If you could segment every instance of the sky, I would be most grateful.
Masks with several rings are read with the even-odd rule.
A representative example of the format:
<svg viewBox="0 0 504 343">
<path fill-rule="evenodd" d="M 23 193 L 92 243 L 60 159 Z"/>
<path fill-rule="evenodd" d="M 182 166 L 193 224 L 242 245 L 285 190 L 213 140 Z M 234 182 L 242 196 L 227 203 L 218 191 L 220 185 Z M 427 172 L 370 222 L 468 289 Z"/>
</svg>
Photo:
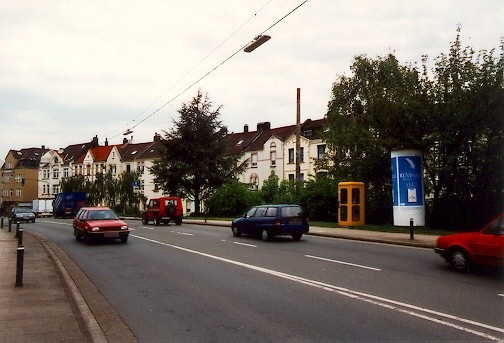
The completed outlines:
<svg viewBox="0 0 504 343">
<path fill-rule="evenodd" d="M 296 124 L 296 89 L 301 88 L 301 120 L 324 118 L 331 95 L 332 84 L 342 75 L 350 76 L 350 67 L 355 57 L 364 54 L 372 58 L 393 53 L 402 64 L 421 62 L 422 55 L 428 55 L 431 68 L 436 56 L 448 52 L 460 26 L 462 46 L 471 46 L 476 50 L 498 48 L 504 33 L 504 1 L 500 0 L 305 0 L 151 0 L 147 1 L 113 0 L 0 0 L 0 159 L 4 160 L 9 150 L 43 146 L 53 149 L 90 141 L 96 135 L 101 143 L 120 144 L 125 137 L 138 143 L 152 141 L 154 134 L 171 130 L 179 115 L 178 110 L 201 90 L 210 98 L 215 109 L 220 108 L 220 119 L 230 132 L 242 132 L 246 123 L 252 132 L 259 122 L 270 121 L 272 128 Z M 270 35 L 271 39 L 251 53 L 242 52 L 243 48 L 259 34 Z"/>
</svg>

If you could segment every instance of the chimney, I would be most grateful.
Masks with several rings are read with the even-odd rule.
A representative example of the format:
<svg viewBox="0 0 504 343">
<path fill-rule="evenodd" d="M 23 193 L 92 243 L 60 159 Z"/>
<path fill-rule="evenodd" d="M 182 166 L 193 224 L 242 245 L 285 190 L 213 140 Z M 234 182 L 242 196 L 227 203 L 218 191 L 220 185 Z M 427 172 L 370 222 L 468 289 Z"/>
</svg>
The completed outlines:
<svg viewBox="0 0 504 343">
<path fill-rule="evenodd" d="M 105 144 L 104 142 L 105 146 L 108 146 L 109 145 L 107 137 L 105 140 Z"/>
<path fill-rule="evenodd" d="M 92 145 L 94 146 L 98 146 L 99 145 L 98 140 L 98 136 L 96 135 L 97 136 L 93 137 L 92 141 Z"/>
<path fill-rule="evenodd" d="M 247 132 L 249 132 L 249 128 L 248 124 L 245 124 L 244 126 L 244 130 L 245 134 Z"/>
<path fill-rule="evenodd" d="M 159 134 L 157 133 L 155 133 L 153 141 L 155 142 L 159 142 L 161 138 Z"/>
<path fill-rule="evenodd" d="M 128 139 L 127 138 L 123 138 L 123 144 L 127 144 L 128 143 Z"/>
<path fill-rule="evenodd" d="M 262 122 L 257 124 L 257 131 L 264 130 L 268 130 L 272 127 L 271 126 L 270 122 Z"/>
<path fill-rule="evenodd" d="M 45 150 L 45 145 L 42 145 L 41 148 L 43 150 Z"/>
</svg>

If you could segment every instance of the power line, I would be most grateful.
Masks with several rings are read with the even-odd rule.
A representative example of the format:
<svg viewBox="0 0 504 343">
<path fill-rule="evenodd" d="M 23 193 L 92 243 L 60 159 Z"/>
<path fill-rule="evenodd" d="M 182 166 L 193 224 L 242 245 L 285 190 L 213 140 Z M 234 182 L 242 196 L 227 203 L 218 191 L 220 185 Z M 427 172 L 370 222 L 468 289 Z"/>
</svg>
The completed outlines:
<svg viewBox="0 0 504 343">
<path fill-rule="evenodd" d="M 183 94 L 188 90 L 205 78 L 224 64 L 245 48 L 250 43 L 247 43 L 241 47 L 213 68 L 198 79 L 185 88 L 180 92 L 158 108 L 147 116 L 134 125 L 129 128 L 129 130 L 132 130 L 160 111 L 173 101 Z M 201 61 L 180 79 L 176 83 L 180 82 L 186 76 L 221 46 L 231 37 L 237 32 L 262 10 L 262 9 L 272 1 L 270 0 L 255 14 L 250 18 L 229 36 L 217 47 L 213 50 Z M 309 0 L 305 0 L 261 33 L 260 35 L 264 34 L 298 9 Z M 118 135 L 111 138 L 117 137 Z"/>
</svg>

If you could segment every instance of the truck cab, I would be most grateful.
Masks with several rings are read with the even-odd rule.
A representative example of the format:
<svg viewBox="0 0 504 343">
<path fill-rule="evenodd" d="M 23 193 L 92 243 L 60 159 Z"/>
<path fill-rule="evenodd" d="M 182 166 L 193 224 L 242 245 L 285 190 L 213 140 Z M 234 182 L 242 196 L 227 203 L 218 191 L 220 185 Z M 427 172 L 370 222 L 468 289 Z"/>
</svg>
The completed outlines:
<svg viewBox="0 0 504 343">
<path fill-rule="evenodd" d="M 146 205 L 146 210 L 142 214 L 142 223 L 146 226 L 149 222 L 153 222 L 155 225 L 168 224 L 170 221 L 175 223 L 177 225 L 181 225 L 182 221 L 183 214 L 183 210 L 182 199 L 179 197 L 162 197 L 150 199 Z"/>
</svg>

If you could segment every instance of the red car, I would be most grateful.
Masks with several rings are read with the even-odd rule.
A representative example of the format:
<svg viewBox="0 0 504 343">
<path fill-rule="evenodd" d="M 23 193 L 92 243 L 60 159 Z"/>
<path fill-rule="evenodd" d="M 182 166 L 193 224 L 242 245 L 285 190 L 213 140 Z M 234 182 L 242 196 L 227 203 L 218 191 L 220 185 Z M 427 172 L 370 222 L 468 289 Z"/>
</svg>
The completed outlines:
<svg viewBox="0 0 504 343">
<path fill-rule="evenodd" d="M 122 243 L 128 242 L 129 230 L 127 223 L 120 219 L 114 211 L 107 207 L 82 207 L 73 220 L 74 236 L 77 241 L 82 240 L 88 244 L 94 240 L 99 238 L 110 239 L 120 239 Z"/>
<path fill-rule="evenodd" d="M 457 271 L 468 271 L 472 265 L 479 265 L 504 266 L 504 213 L 501 213 L 482 229 L 476 232 L 461 233 L 442 236 L 437 239 L 437 246 L 434 251 L 441 256 Z"/>
</svg>

